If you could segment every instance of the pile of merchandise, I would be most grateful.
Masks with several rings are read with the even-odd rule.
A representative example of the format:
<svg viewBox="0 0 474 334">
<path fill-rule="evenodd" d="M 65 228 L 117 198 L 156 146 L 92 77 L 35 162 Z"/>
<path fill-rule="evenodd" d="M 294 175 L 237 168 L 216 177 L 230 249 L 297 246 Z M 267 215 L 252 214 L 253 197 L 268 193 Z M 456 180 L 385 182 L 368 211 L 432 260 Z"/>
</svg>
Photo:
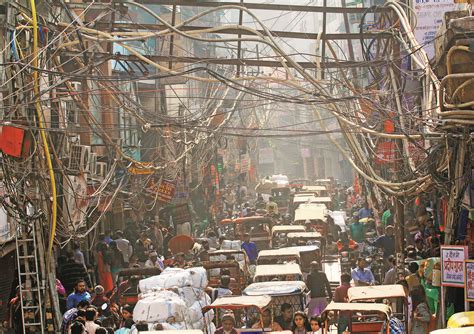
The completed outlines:
<svg viewBox="0 0 474 334">
<path fill-rule="evenodd" d="M 206 294 L 205 289 L 208 284 L 206 270 L 202 267 L 185 269 L 175 268 L 167 268 L 159 275 L 140 280 L 139 285 L 141 296 L 134 309 L 133 315 L 135 322 L 145 322 L 149 324 L 149 330 L 154 329 L 157 324 L 160 324 L 164 330 L 181 330 L 198 329 L 202 330 L 206 329 L 211 334 L 215 332 L 215 326 L 212 322 L 214 315 L 213 311 L 209 311 L 204 315 L 202 311 L 203 307 L 211 303 L 210 297 Z"/>
</svg>

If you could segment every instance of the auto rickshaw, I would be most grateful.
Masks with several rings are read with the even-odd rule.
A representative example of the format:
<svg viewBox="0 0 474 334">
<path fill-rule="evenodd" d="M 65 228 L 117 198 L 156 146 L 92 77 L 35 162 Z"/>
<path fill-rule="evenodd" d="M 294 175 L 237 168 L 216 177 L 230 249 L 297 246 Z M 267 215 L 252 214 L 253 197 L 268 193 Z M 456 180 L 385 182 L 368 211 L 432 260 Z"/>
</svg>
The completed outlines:
<svg viewBox="0 0 474 334">
<path fill-rule="evenodd" d="M 223 270 L 228 270 L 231 278 L 230 286 L 229 287 L 234 295 L 240 295 L 242 291 L 250 281 L 249 260 L 244 250 L 217 250 L 208 252 L 209 257 L 209 261 L 202 262 L 202 265 L 206 270 L 208 278 L 208 286 L 215 288 L 219 286 Z"/>
<path fill-rule="evenodd" d="M 288 264 L 264 265 L 257 265 L 255 271 L 254 282 L 264 282 L 271 281 L 276 278 L 280 281 L 303 281 L 303 274 L 300 265 L 295 263 L 286 263 Z"/>
<path fill-rule="evenodd" d="M 233 239 L 238 237 L 235 230 L 236 228 L 234 220 L 227 218 L 222 220 L 219 223 L 219 229 L 221 234 L 226 236 L 227 239 Z"/>
<path fill-rule="evenodd" d="M 325 325 L 323 329 L 323 334 L 331 333 L 329 328 L 331 323 L 337 323 L 340 316 L 349 316 L 348 330 L 351 334 L 355 333 L 374 334 L 378 334 L 383 333 L 390 334 L 390 328 L 389 323 L 391 315 L 391 311 L 390 307 L 384 304 L 374 303 L 341 303 L 331 302 L 325 309 L 322 314 L 322 318 L 325 319 Z"/>
<path fill-rule="evenodd" d="M 257 260 L 257 265 L 274 264 L 281 264 L 289 262 L 300 264 L 301 260 L 299 251 L 283 248 L 279 249 L 263 250 L 259 252 Z"/>
<path fill-rule="evenodd" d="M 313 194 L 318 197 L 327 197 L 328 195 L 328 191 L 325 185 L 309 185 L 307 186 L 303 186 L 299 192 L 297 193 L 309 193 Z"/>
<path fill-rule="evenodd" d="M 376 300 L 388 299 L 391 303 L 391 308 L 394 315 L 405 323 L 405 328 L 408 328 L 408 320 L 409 316 L 408 311 L 408 292 L 402 285 L 397 284 L 393 285 L 385 285 L 369 286 L 351 287 L 348 291 L 348 299 L 350 303 L 355 302 L 359 303 L 362 302 L 372 302 Z"/>
<path fill-rule="evenodd" d="M 273 249 L 283 247 L 281 246 L 286 246 L 287 242 L 287 234 L 293 232 L 305 232 L 305 227 L 301 225 L 277 225 L 272 228 L 272 247 Z"/>
<path fill-rule="evenodd" d="M 316 261 L 321 262 L 321 256 L 320 247 L 316 245 L 305 245 L 303 246 L 295 246 L 282 248 L 286 250 L 298 251 L 300 255 L 300 265 L 303 273 L 309 273 L 311 268 L 311 262 Z"/>
<path fill-rule="evenodd" d="M 470 311 L 466 312 L 461 312 L 453 314 L 448 320 L 447 323 L 447 328 L 453 328 L 470 327 L 474 327 L 474 311 Z M 474 328 L 471 328 L 471 330 L 474 334 Z"/>
<path fill-rule="evenodd" d="M 220 326 L 220 321 L 222 314 L 229 311 L 233 311 L 236 321 L 235 328 L 247 328 L 249 329 L 259 320 L 263 329 L 262 315 L 264 310 L 272 307 L 272 300 L 270 296 L 228 296 L 217 298 L 212 304 L 202 308 L 203 313 L 213 310 L 215 314 L 214 319 L 217 328 Z M 207 332 L 210 332 L 208 328 Z"/>
<path fill-rule="evenodd" d="M 315 228 L 317 232 L 321 233 L 324 237 L 327 233 L 327 229 L 326 216 L 328 211 L 325 207 L 318 204 L 305 203 L 300 205 L 298 209 L 295 210 L 295 216 L 294 220 L 296 225 L 304 225 L 307 221 L 311 222 L 311 226 Z"/>
<path fill-rule="evenodd" d="M 290 201 L 290 196 L 291 190 L 289 186 L 284 186 L 286 187 L 280 187 L 272 188 L 271 190 L 271 194 L 273 198 L 273 200 L 278 206 L 278 210 L 279 214 L 285 214 L 288 210 L 289 205 Z"/>
<path fill-rule="evenodd" d="M 273 221 L 270 217 L 260 216 L 253 216 L 249 217 L 244 217 L 238 218 L 234 220 L 236 233 L 236 238 L 243 240 L 244 233 L 249 233 L 250 237 L 250 241 L 254 242 L 259 250 L 270 249 L 271 247 L 271 230 L 273 226 Z"/>
<path fill-rule="evenodd" d="M 282 304 L 286 303 L 292 305 L 294 311 L 304 311 L 310 299 L 310 294 L 305 283 L 301 281 L 288 281 L 283 284 L 280 282 L 272 282 L 251 283 L 243 292 L 243 295 L 250 296 L 260 296 L 267 295 L 272 297 L 272 304 L 275 308 L 279 309 Z"/>
</svg>

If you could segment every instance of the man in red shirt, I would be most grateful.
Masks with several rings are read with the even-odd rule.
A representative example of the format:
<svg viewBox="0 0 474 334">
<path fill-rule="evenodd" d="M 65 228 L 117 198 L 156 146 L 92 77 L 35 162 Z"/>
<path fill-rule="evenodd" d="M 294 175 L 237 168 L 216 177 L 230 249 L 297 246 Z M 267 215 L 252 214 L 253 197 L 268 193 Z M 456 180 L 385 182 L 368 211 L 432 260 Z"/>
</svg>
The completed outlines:
<svg viewBox="0 0 474 334">
<path fill-rule="evenodd" d="M 341 285 L 336 288 L 334 294 L 334 302 L 348 302 L 348 290 L 350 287 L 351 275 L 345 273 L 341 275 Z M 339 316 L 338 323 L 338 334 L 343 334 L 349 324 L 349 320 L 350 314 L 346 314 L 345 312 L 341 312 Z"/>
</svg>

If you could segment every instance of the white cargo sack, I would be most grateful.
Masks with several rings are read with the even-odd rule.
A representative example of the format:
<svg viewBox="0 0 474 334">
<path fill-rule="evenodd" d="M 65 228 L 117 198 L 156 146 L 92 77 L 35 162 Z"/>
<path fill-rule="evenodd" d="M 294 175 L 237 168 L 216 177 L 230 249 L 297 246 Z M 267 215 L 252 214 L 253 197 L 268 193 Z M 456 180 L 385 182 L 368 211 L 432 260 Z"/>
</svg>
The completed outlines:
<svg viewBox="0 0 474 334">
<path fill-rule="evenodd" d="M 206 270 L 202 267 L 192 267 L 194 268 L 189 268 L 185 270 L 189 273 L 191 282 L 191 286 L 198 289 L 204 289 L 207 287 L 208 283 L 207 275 Z"/>
<path fill-rule="evenodd" d="M 200 289 L 205 289 L 208 285 L 206 270 L 202 267 L 196 267 L 194 268 L 185 269 L 177 268 L 167 268 L 159 275 L 140 280 L 139 287 L 141 292 L 146 292 L 155 289 L 167 289 L 176 287 L 181 288 L 189 286 Z"/>
<path fill-rule="evenodd" d="M 240 250 L 241 248 L 241 241 L 239 240 L 223 240 L 221 247 L 222 250 Z"/>
<path fill-rule="evenodd" d="M 133 318 L 135 322 L 143 321 L 148 323 L 159 322 L 165 322 L 169 317 L 174 317 L 177 322 L 180 322 L 184 320 L 184 316 L 187 311 L 186 303 L 176 294 L 170 291 L 157 291 L 159 292 L 147 294 L 145 298 L 138 300 L 133 312 Z"/>
</svg>

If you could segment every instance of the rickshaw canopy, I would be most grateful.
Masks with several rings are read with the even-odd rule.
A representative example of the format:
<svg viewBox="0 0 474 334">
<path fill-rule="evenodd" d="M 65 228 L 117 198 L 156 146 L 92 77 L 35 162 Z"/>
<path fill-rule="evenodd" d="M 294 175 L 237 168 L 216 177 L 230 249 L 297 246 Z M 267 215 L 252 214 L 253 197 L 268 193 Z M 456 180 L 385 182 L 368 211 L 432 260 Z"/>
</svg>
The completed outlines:
<svg viewBox="0 0 474 334">
<path fill-rule="evenodd" d="M 302 276 L 302 272 L 299 264 L 293 263 L 285 263 L 287 264 L 264 265 L 256 265 L 254 280 L 260 277 L 272 276 L 283 275 L 298 275 Z"/>
<path fill-rule="evenodd" d="M 301 189 L 301 191 L 314 192 L 325 191 L 327 190 L 326 186 L 322 185 L 309 185 L 307 186 L 303 186 Z"/>
<path fill-rule="evenodd" d="M 272 300 L 270 296 L 266 295 L 260 296 L 226 296 L 217 298 L 212 304 L 207 306 L 203 307 L 203 311 L 206 312 L 212 309 L 228 309 L 232 310 L 245 308 L 248 307 L 255 307 L 261 310 L 263 310 L 269 307 Z"/>
<path fill-rule="evenodd" d="M 325 221 L 326 219 L 326 215 L 327 211 L 326 207 L 321 206 L 318 204 L 314 204 L 308 203 L 306 204 L 301 204 L 295 211 L 295 222 L 299 221 L 314 220 L 321 220 Z"/>
<path fill-rule="evenodd" d="M 293 204 L 300 204 L 304 203 L 313 204 L 318 204 L 317 199 L 317 197 L 311 194 L 298 194 L 293 197 Z"/>
<path fill-rule="evenodd" d="M 343 303 L 331 302 L 324 310 L 322 314 L 327 315 L 327 313 L 337 311 L 361 312 L 372 312 L 381 314 L 385 315 L 387 321 L 390 317 L 391 311 L 390 307 L 384 304 L 374 303 Z"/>
<path fill-rule="evenodd" d="M 322 234 L 318 232 L 291 232 L 293 233 L 288 233 L 287 236 L 288 239 L 319 239 L 323 238 Z"/>
<path fill-rule="evenodd" d="M 305 283 L 301 281 L 288 281 L 283 284 L 280 282 L 265 282 L 253 283 L 249 285 L 245 290 L 244 288 L 243 294 L 249 296 L 258 296 L 265 295 L 274 296 L 300 294 L 306 291 L 307 287 Z"/>
<path fill-rule="evenodd" d="M 350 303 L 355 302 L 367 300 L 379 299 L 388 298 L 402 298 L 407 299 L 408 295 L 406 291 L 403 286 L 398 284 L 392 285 L 365 286 L 353 287 L 349 288 L 348 293 L 348 299 Z"/>
<path fill-rule="evenodd" d="M 235 221 L 229 218 L 227 218 L 222 220 L 218 223 L 221 225 L 224 225 L 233 224 L 234 222 Z"/>
<path fill-rule="evenodd" d="M 275 233 L 294 232 L 305 232 L 305 227 L 301 225 L 277 225 L 272 228 L 272 235 L 276 234 Z"/>
<path fill-rule="evenodd" d="M 470 327 L 474 327 L 474 311 L 471 311 L 467 312 L 461 312 L 453 314 L 449 319 L 447 323 L 447 328 L 453 328 Z M 474 334 L 474 328 L 471 328 L 471 330 Z"/>
<path fill-rule="evenodd" d="M 262 256 L 262 257 L 269 256 L 290 256 L 294 255 L 299 256 L 299 251 L 295 250 L 296 249 L 281 248 L 279 249 L 277 249 L 263 250 L 259 252 L 259 257 Z"/>
</svg>

